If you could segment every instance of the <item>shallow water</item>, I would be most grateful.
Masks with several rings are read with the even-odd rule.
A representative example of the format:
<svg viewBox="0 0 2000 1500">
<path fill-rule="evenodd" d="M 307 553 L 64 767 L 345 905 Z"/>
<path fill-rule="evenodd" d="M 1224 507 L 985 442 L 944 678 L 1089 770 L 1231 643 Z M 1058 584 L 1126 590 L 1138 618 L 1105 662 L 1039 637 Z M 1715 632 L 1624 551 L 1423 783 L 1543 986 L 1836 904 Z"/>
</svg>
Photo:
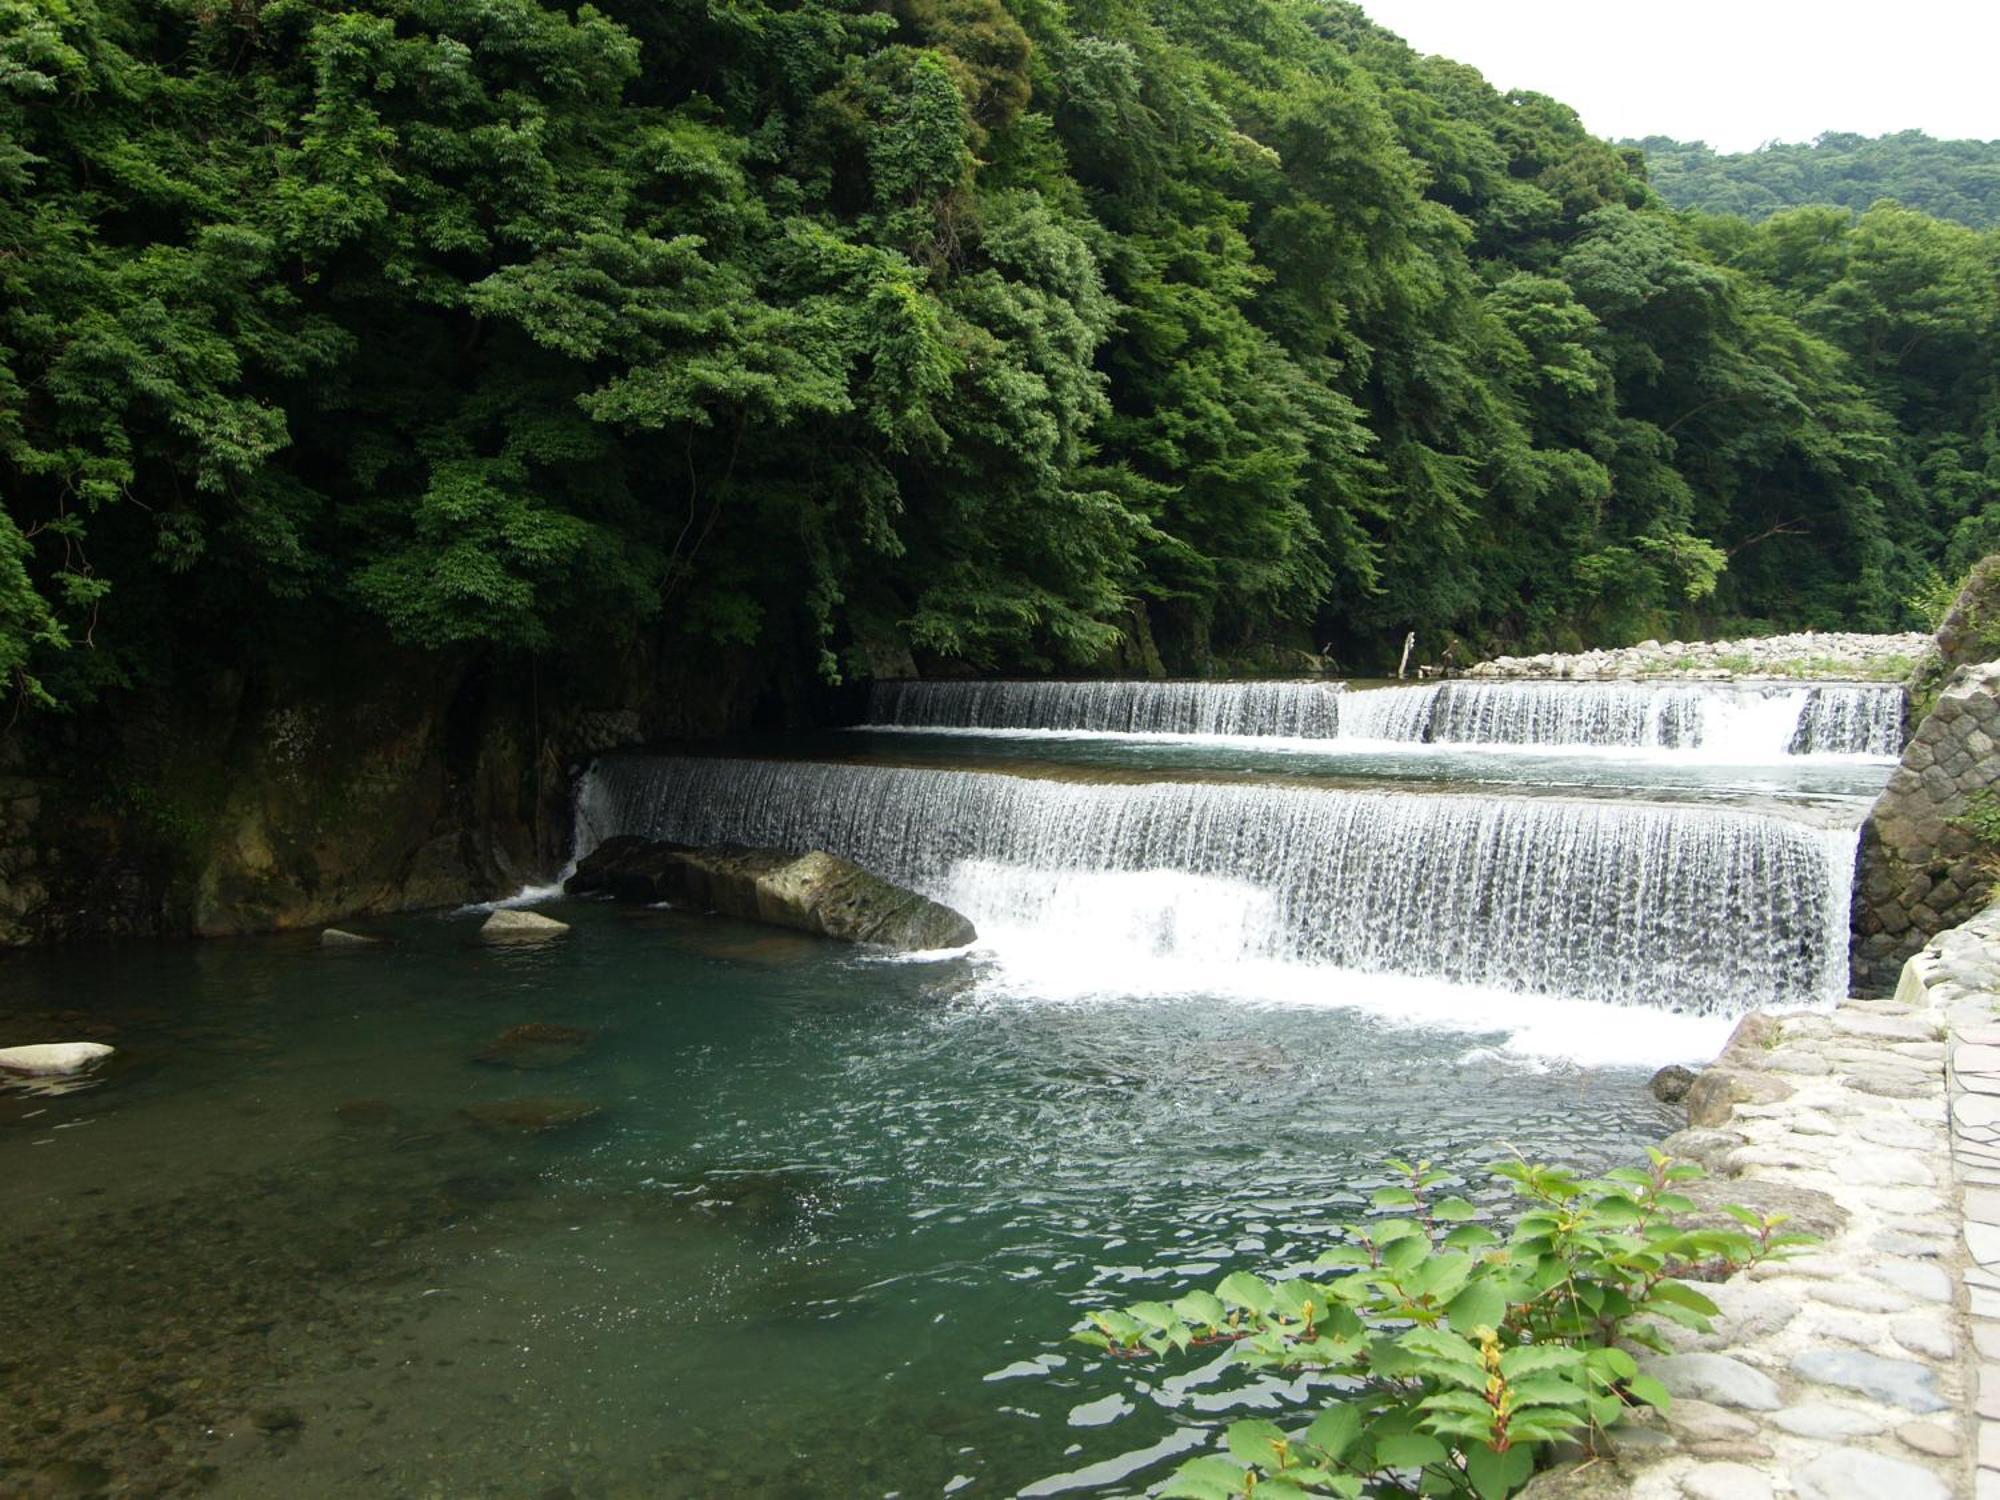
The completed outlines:
<svg viewBox="0 0 2000 1500">
<path fill-rule="evenodd" d="M 563 903 L 573 936 L 543 950 L 482 948 L 473 915 L 385 923 L 393 947 L 346 953 L 287 938 L 17 955 L 1 966 L 0 1043 L 89 1024 L 110 1029 L 124 1065 L 96 1089 L 51 1100 L 4 1100 L 0 1155 L 10 1192 L 0 1256 L 12 1327 L 0 1364 L 0 1472 L 68 1472 L 116 1493 L 360 1495 L 787 1496 L 1139 1493 L 1228 1417 L 1304 1394 L 1232 1369 L 1101 1362 L 1065 1336 L 1085 1308 L 1307 1259 L 1382 1179 L 1385 1154 L 1426 1155 L 1470 1173 L 1509 1149 L 1595 1167 L 1634 1157 L 1673 1125 L 1635 1068 L 1589 1069 L 1507 1053 L 1476 1007 L 1439 1008 L 1452 1025 L 1392 1024 L 1421 1010 L 1391 977 L 1326 976 L 1316 1003 L 1251 1005 L 1200 992 L 1082 998 L 976 956 L 882 963 L 803 937 L 701 917 Z M 531 1139 L 482 1134 L 457 1113 L 470 1103 L 530 1095 L 581 1098 L 604 1109 L 594 1122 Z M 543 1072 L 473 1063 L 480 1043 L 524 1020 L 591 1028 L 582 1056 Z"/>
</svg>

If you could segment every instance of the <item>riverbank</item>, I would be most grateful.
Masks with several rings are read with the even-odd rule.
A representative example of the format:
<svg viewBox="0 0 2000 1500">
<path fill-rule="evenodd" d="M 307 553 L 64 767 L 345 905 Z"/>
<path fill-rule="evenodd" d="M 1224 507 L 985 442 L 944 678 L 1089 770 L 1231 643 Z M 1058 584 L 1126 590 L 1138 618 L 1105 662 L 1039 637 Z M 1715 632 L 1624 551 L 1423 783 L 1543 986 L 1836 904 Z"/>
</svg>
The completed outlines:
<svg viewBox="0 0 2000 1500">
<path fill-rule="evenodd" d="M 1621 680 L 1655 678 L 1698 680 L 1763 679 L 1790 680 L 1902 681 L 1908 679 L 1935 647 L 1934 639 L 1926 633 L 1870 634 L 1839 632 L 1805 632 L 1773 636 L 1702 642 L 1643 642 L 1636 646 L 1568 654 L 1546 653 L 1526 657 L 1502 656 L 1470 666 L 1464 675 L 1479 679 L 1526 679 Z"/>
<path fill-rule="evenodd" d="M 1924 1500 L 2000 1494 L 2000 1102 L 2000 907 L 1939 936 L 1910 962 L 1894 998 L 1851 1000 L 1830 1014 L 1749 1018 L 1689 1093 L 1690 1128 L 1667 1140 L 1665 1150 L 1709 1167 L 1702 1200 L 1792 1214 L 1791 1226 L 1820 1237 L 1817 1248 L 1707 1289 L 1722 1311 L 1709 1335 L 1669 1329 L 1676 1351 L 1649 1364 L 1677 1398 L 1662 1420 L 1624 1430 L 1610 1460 L 1549 1475 L 1532 1489 L 1535 1500 L 1622 1495 L 1638 1500 Z"/>
</svg>

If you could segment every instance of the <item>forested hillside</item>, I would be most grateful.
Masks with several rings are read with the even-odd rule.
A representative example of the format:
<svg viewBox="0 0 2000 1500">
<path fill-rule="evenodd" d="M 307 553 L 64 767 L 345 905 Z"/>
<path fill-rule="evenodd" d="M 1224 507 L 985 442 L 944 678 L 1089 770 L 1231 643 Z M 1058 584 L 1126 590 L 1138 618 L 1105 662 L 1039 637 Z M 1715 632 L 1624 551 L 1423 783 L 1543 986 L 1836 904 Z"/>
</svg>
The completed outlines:
<svg viewBox="0 0 2000 1500">
<path fill-rule="evenodd" d="M 2000 227 L 2000 141 L 1937 140 L 1917 130 L 1874 138 L 1848 133 L 1828 133 L 1809 143 L 1774 143 L 1748 153 L 1717 153 L 1703 143 L 1656 136 L 1629 143 L 1644 151 L 1650 180 L 1668 202 L 1678 208 L 1739 215 L 1758 221 L 1786 208 L 1833 204 L 1861 212 L 1883 199 L 1976 228 Z"/>
<path fill-rule="evenodd" d="M 0 22 L 0 658 L 17 698 L 76 705 L 111 688 L 379 634 L 438 651 L 545 654 L 657 632 L 689 653 L 735 642 L 828 678 L 896 660 L 988 670 L 1089 670 L 1136 658 L 1148 629 L 1170 669 L 1196 671 L 1321 645 L 1370 667 L 1404 631 L 1518 646 L 1613 642 L 1702 625 L 1890 627 L 1929 579 L 2000 541 L 1999 238 L 1898 210 L 1688 223 L 1658 202 L 1634 153 L 1595 139 L 1555 100 L 1494 92 L 1469 68 L 1417 56 L 1346 4 L 1219 0 L 610 0 L 580 9 L 528 0 L 4 0 Z"/>
</svg>

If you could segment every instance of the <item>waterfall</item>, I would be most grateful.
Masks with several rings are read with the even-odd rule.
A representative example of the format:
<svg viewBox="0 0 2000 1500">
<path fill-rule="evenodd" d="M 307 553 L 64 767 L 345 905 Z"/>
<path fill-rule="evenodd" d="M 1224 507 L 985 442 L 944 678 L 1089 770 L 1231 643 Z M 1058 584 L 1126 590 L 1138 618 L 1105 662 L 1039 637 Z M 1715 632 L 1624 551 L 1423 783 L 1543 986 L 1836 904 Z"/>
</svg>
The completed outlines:
<svg viewBox="0 0 2000 1500">
<path fill-rule="evenodd" d="M 1797 755 L 1895 757 L 1902 747 L 1905 694 L 1897 685 L 1832 684 L 1820 685 L 1650 682 L 1453 682 L 1344 691 L 1325 683 L 1172 683 L 1120 682 L 884 682 L 874 687 L 868 728 L 1077 731 L 1155 735 L 1197 734 L 1378 742 L 1695 752 L 1713 759 L 1761 762 Z"/>
<path fill-rule="evenodd" d="M 906 728 L 1030 729 L 1152 734 L 1194 734 L 1331 739 L 1337 732 L 1341 684 L 1316 681 L 1236 682 L 887 681 L 874 684 L 869 719 L 876 726 Z"/>
<path fill-rule="evenodd" d="M 1110 785 L 888 766 L 637 756 L 600 761 L 578 789 L 578 851 L 621 832 L 675 840 L 828 849 L 958 906 L 982 927 L 1012 930 L 1096 961 L 1121 952 L 1193 962 L 1269 962 L 1415 975 L 1492 988 L 1708 1014 L 1828 1001 L 1842 993 L 1855 832 L 1821 830 L 1787 818 L 1708 807 L 1193 783 Z"/>
</svg>

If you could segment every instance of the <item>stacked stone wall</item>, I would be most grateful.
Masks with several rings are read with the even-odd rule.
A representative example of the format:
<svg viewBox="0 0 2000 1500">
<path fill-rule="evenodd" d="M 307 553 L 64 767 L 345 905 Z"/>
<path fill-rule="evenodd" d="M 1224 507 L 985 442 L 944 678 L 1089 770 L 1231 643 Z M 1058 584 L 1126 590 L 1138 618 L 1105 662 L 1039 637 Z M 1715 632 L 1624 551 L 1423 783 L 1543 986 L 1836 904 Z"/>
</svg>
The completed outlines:
<svg viewBox="0 0 2000 1500">
<path fill-rule="evenodd" d="M 1904 963 L 1938 933 L 1963 923 L 1985 908 L 1993 892 L 1998 849 L 1979 833 L 1980 814 L 1989 810 L 2000 820 L 2000 661 L 1958 668 L 1943 686 L 1934 708 L 1922 721 L 1863 829 L 1856 882 L 1851 957 L 1854 992 L 1879 995 L 1893 988 Z"/>
</svg>

